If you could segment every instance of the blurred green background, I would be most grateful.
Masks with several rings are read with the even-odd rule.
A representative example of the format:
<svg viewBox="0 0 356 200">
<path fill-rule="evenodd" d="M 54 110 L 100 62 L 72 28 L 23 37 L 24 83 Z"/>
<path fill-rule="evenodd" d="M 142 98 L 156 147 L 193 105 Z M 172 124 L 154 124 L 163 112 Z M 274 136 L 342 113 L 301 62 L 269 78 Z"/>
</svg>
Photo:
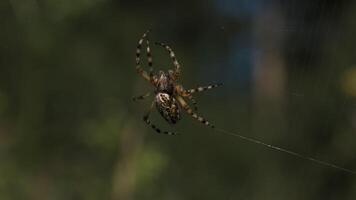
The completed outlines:
<svg viewBox="0 0 356 200">
<path fill-rule="evenodd" d="M 153 98 L 140 102 L 132 102 L 130 98 L 153 90 L 135 71 L 135 48 L 142 33 L 151 27 L 150 40 L 170 43 L 182 67 L 181 82 L 186 89 L 218 82 L 224 83 L 223 87 L 196 95 L 200 114 L 219 127 L 343 166 L 356 171 L 356 109 L 355 105 L 356 89 L 356 3 L 351 1 L 314 0 L 270 1 L 255 0 L 163 1 L 63 0 L 0 0 L 0 199 L 47 199 L 51 200 L 74 199 L 150 200 L 155 199 L 175 200 L 212 199 L 296 199 L 356 199 L 356 179 L 353 175 L 268 149 L 210 129 L 198 123 L 187 115 L 174 127 L 168 125 L 155 111 L 151 120 L 163 129 L 178 131 L 180 136 L 158 135 L 142 121 L 142 117 L 149 107 Z M 173 68 L 168 54 L 160 47 L 152 46 L 155 70 Z"/>
</svg>

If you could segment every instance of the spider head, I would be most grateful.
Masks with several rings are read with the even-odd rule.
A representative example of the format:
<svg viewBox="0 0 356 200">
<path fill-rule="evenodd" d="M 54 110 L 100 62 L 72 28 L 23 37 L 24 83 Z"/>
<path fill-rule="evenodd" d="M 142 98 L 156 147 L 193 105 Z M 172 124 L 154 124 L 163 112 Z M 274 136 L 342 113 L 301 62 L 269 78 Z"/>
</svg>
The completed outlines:
<svg viewBox="0 0 356 200">
<path fill-rule="evenodd" d="M 158 74 L 160 79 L 163 78 L 161 79 L 166 78 L 167 78 L 167 77 L 171 79 L 174 79 L 174 71 L 172 70 L 168 70 L 168 74 L 161 70 L 158 72 Z"/>
<path fill-rule="evenodd" d="M 168 74 L 171 79 L 174 79 L 174 71 L 172 70 L 168 70 Z"/>
<path fill-rule="evenodd" d="M 165 75 L 164 71 L 160 70 L 159 69 L 158 75 L 159 73 L 159 77 L 161 77 Z"/>
<path fill-rule="evenodd" d="M 164 89 L 163 88 L 168 83 L 169 79 L 169 78 L 165 72 L 160 70 L 158 74 L 158 88 Z"/>
<path fill-rule="evenodd" d="M 156 89 L 156 93 L 162 92 L 166 93 L 170 95 L 172 95 L 174 90 L 173 82 L 169 74 L 166 73 L 162 71 L 159 71 L 157 84 Z"/>
</svg>

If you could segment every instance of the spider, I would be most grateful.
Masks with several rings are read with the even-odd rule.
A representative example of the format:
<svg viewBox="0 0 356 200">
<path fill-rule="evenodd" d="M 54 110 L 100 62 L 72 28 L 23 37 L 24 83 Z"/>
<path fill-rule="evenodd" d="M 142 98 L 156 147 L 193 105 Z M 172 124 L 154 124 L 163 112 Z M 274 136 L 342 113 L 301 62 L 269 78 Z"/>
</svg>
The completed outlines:
<svg viewBox="0 0 356 200">
<path fill-rule="evenodd" d="M 151 51 L 149 44 L 149 40 L 147 36 L 150 30 L 147 30 L 142 36 L 138 43 L 136 51 L 136 67 L 137 73 L 154 86 L 154 93 L 155 97 L 149 109 L 143 117 L 143 120 L 157 132 L 170 135 L 175 135 L 175 132 L 163 131 L 155 125 L 149 120 L 149 116 L 155 104 L 162 117 L 170 124 L 176 124 L 181 118 L 181 109 L 184 109 L 191 117 L 212 128 L 215 127 L 204 118 L 200 116 L 190 108 L 185 99 L 186 98 L 190 100 L 194 107 L 194 110 L 197 111 L 197 103 L 192 95 L 193 93 L 205 91 L 223 85 L 221 84 L 216 84 L 185 90 L 182 85 L 177 83 L 179 77 L 181 72 L 181 67 L 177 60 L 173 51 L 168 45 L 158 42 L 154 43 L 164 48 L 169 54 L 175 68 L 166 72 L 160 70 L 157 75 L 154 72 Z M 149 69 L 148 73 L 141 67 L 141 62 L 140 58 L 142 45 L 145 39 L 146 41 L 146 51 Z M 138 100 L 142 100 L 151 95 L 149 93 L 132 98 L 134 101 Z"/>
</svg>

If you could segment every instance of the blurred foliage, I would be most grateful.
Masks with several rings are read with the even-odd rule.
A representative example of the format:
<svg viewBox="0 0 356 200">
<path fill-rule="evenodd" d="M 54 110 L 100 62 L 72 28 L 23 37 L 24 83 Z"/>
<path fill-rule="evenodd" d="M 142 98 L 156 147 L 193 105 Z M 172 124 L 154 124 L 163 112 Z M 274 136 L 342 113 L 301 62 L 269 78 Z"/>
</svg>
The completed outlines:
<svg viewBox="0 0 356 200">
<path fill-rule="evenodd" d="M 316 0 L 268 1 L 235 1 L 229 0 L 183 1 L 45 0 L 0 0 L 0 129 L 0 199 L 173 199 L 356 199 L 356 181 L 352 175 L 257 146 L 210 129 L 197 123 L 187 115 L 176 127 L 170 127 L 156 112 L 152 119 L 160 128 L 179 131 L 181 136 L 171 137 L 157 134 L 143 123 L 142 116 L 153 99 L 135 103 L 130 98 L 153 89 L 135 73 L 134 58 L 137 41 L 145 30 L 152 27 L 151 40 L 166 42 L 172 46 L 182 66 L 181 84 L 186 88 L 223 81 L 224 87 L 197 96 L 199 112 L 217 126 L 328 161 L 356 171 L 355 139 L 356 127 L 356 78 L 355 65 L 356 4 L 349 1 Z M 169 56 L 159 47 L 153 46 L 153 60 L 155 68 L 166 70 L 172 66 Z"/>
</svg>

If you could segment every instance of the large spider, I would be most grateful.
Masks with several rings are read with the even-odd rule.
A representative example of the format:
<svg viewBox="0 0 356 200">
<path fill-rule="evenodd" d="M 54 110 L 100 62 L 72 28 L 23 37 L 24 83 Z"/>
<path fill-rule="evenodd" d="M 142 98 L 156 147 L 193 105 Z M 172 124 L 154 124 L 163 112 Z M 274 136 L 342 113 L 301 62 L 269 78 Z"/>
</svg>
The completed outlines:
<svg viewBox="0 0 356 200">
<path fill-rule="evenodd" d="M 194 106 L 195 112 L 197 109 L 196 102 L 192 95 L 194 92 L 202 92 L 219 86 L 222 84 L 216 84 L 187 90 L 183 89 L 182 85 L 178 84 L 177 81 L 180 75 L 180 65 L 177 60 L 173 51 L 168 45 L 158 42 L 154 43 L 165 48 L 168 52 L 173 62 L 174 70 L 168 70 L 168 72 L 159 71 L 159 72 L 156 76 L 153 72 L 153 67 L 151 51 L 149 45 L 149 41 L 147 37 L 149 30 L 148 29 L 143 35 L 138 44 L 136 51 L 136 70 L 142 77 L 153 85 L 155 89 L 154 90 L 155 98 L 146 114 L 143 116 L 143 120 L 157 132 L 171 135 L 175 135 L 176 133 L 168 131 L 163 131 L 149 121 L 149 115 L 155 104 L 162 117 L 170 124 L 175 124 L 181 119 L 180 110 L 182 108 L 195 119 L 204 124 L 213 128 L 215 127 L 205 119 L 194 112 L 193 111 L 186 102 L 184 98 L 188 98 Z M 146 50 L 149 68 L 149 74 L 141 67 L 140 60 L 141 48 L 144 40 L 146 40 L 147 47 Z M 132 98 L 134 101 L 143 99 L 149 96 L 150 92 L 146 94 Z"/>
</svg>

